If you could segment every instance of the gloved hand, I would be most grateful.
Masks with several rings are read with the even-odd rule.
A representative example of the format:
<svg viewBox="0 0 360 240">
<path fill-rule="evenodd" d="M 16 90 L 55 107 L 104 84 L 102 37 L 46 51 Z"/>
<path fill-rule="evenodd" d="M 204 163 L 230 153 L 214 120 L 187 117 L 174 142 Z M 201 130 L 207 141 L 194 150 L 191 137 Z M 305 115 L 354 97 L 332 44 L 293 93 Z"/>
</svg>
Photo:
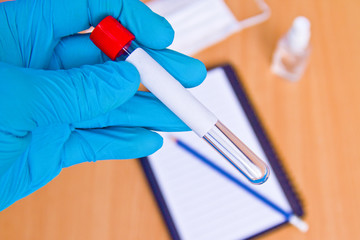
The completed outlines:
<svg viewBox="0 0 360 240">
<path fill-rule="evenodd" d="M 87 34 L 79 35 L 78 32 L 95 25 L 108 15 L 115 17 L 136 36 L 139 43 L 176 78 L 186 87 L 196 86 L 202 82 L 206 74 L 206 70 L 201 62 L 172 51 L 164 49 L 172 42 L 174 33 L 167 21 L 150 10 L 142 3 L 136 0 L 19 0 L 10 2 L 0 3 L 0 168 L 0 211 L 46 184 L 59 174 L 62 168 L 83 162 L 107 159 L 122 159 L 142 157 L 152 153 L 162 146 L 162 138 L 150 130 L 171 131 L 189 130 L 183 123 L 150 93 L 136 92 L 139 85 L 139 74 L 133 66 L 126 62 L 104 62 L 108 60 L 91 42 Z"/>
</svg>

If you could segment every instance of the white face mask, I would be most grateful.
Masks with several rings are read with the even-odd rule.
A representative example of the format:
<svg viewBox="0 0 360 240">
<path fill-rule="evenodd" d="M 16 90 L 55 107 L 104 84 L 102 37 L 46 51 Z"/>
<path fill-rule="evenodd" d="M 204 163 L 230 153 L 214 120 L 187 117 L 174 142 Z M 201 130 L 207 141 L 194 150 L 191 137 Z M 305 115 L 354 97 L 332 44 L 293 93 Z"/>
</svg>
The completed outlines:
<svg viewBox="0 0 360 240">
<path fill-rule="evenodd" d="M 255 0 L 257 4 L 262 11 L 260 14 L 238 21 L 224 1 L 225 0 L 154 0 L 147 3 L 147 4 L 153 11 L 166 18 L 175 30 L 175 38 L 173 43 L 169 48 L 183 53 L 188 55 L 192 55 L 202 50 L 223 40 L 232 34 L 246 28 L 261 23 L 270 17 L 270 10 L 263 0 Z"/>
</svg>

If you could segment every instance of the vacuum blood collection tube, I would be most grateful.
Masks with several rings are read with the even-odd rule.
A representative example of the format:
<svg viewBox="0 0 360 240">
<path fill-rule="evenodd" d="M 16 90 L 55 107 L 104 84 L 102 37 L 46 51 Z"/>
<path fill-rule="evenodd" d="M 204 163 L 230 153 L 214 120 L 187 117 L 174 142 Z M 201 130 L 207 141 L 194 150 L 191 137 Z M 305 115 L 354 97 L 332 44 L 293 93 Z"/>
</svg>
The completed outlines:
<svg viewBox="0 0 360 240">
<path fill-rule="evenodd" d="M 133 64 L 139 71 L 142 84 L 151 92 L 173 112 L 200 137 L 204 139 L 237 169 L 251 182 L 255 184 L 260 184 L 266 181 L 269 175 L 269 170 L 266 164 L 217 119 L 218 118 L 202 104 L 156 61 L 141 48 L 136 48 L 136 44 L 132 43 L 135 37 L 113 17 L 108 16 L 97 25 L 90 36 L 90 39 L 108 56 L 113 60 L 115 60 L 120 57 Z"/>
</svg>

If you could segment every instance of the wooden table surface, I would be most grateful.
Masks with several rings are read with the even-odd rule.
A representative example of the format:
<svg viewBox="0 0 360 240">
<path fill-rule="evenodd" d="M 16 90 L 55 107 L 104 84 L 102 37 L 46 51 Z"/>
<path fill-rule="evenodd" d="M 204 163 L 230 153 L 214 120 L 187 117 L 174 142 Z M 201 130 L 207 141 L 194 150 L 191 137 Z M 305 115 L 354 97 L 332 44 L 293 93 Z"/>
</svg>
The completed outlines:
<svg viewBox="0 0 360 240">
<path fill-rule="evenodd" d="M 308 233 L 303 234 L 293 227 L 286 226 L 265 235 L 259 239 L 360 239 L 360 226 L 358 218 L 360 214 L 360 186 L 358 178 L 360 171 L 360 148 L 359 144 L 360 128 L 360 29 L 360 1 L 344 0 L 294 0 L 290 1 L 266 0 L 272 11 L 272 16 L 267 22 L 239 33 L 197 55 L 209 67 L 224 63 L 231 63 L 242 77 L 245 86 L 272 140 L 301 195 L 310 229 Z M 137 159 L 82 164 L 63 170 L 60 175 L 43 188 L 0 213 L 0 239 L 12 240 L 25 239 L 43 240 L 84 239 L 88 240 L 137 239 L 169 239 L 168 233 Z M 269 69 L 272 53 L 278 39 L 290 26 L 293 19 L 299 15 L 307 16 L 312 21 L 312 52 L 310 62 L 305 75 L 299 82 L 292 83 L 274 76 Z M 250 8 L 251 0 L 230 0 L 231 7 L 245 10 Z"/>
</svg>

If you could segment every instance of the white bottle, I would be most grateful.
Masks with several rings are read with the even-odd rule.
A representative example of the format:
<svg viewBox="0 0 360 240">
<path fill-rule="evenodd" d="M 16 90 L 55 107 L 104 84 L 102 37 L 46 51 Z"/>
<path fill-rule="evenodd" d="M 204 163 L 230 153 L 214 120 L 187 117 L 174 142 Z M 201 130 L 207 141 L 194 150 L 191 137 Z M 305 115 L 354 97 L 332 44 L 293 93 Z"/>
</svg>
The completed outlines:
<svg viewBox="0 0 360 240">
<path fill-rule="evenodd" d="M 295 19 L 291 28 L 286 35 L 281 38 L 278 43 L 275 51 L 273 56 L 271 70 L 276 74 L 283 78 L 293 81 L 299 80 L 303 74 L 310 54 L 310 44 L 309 46 L 311 32 L 310 31 L 310 21 L 306 17 L 300 16 Z"/>
</svg>

